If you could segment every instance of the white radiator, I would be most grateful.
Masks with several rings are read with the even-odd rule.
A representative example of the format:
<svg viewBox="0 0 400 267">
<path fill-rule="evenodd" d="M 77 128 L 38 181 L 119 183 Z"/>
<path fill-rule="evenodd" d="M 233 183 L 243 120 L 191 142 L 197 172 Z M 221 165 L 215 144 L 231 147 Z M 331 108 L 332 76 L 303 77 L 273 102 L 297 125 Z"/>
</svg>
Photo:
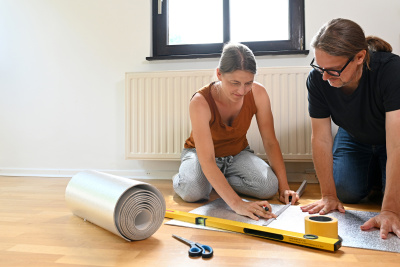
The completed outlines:
<svg viewBox="0 0 400 267">
<path fill-rule="evenodd" d="M 179 160 L 185 140 L 189 137 L 191 129 L 188 107 L 190 99 L 196 90 L 214 80 L 215 70 L 192 70 L 188 71 L 172 71 L 141 73 L 126 73 L 126 159 Z M 310 67 L 286 67 L 284 68 L 259 68 L 255 79 L 265 86 L 270 97 L 274 119 L 275 130 L 282 152 L 285 161 L 311 161 L 311 128 L 308 114 L 307 93 L 305 83 Z M 257 155 L 265 159 L 266 157 L 256 122 L 254 118 L 247 137 L 251 147 Z"/>
</svg>

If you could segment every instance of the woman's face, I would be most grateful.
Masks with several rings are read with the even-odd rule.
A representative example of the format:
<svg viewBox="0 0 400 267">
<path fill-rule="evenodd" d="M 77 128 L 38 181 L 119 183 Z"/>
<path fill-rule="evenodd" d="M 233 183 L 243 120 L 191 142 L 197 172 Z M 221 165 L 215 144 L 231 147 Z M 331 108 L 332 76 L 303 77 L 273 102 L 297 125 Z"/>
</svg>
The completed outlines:
<svg viewBox="0 0 400 267">
<path fill-rule="evenodd" d="M 221 84 L 221 90 L 224 95 L 231 101 L 236 102 L 241 100 L 252 88 L 253 83 L 254 79 L 254 74 L 250 72 L 241 70 L 237 70 L 230 73 L 223 73 L 225 74 L 220 73 L 219 69 L 217 69 L 217 76 Z"/>
<path fill-rule="evenodd" d="M 338 56 L 333 56 L 320 49 L 315 49 L 315 62 L 314 64 L 325 70 L 342 70 L 344 66 L 348 63 L 345 69 L 341 72 L 339 77 L 332 76 L 328 72 L 324 71 L 322 75 L 322 79 L 329 82 L 330 85 L 337 88 L 345 87 L 353 88 L 357 88 L 359 81 L 361 77 L 361 72 L 359 72 L 360 66 L 362 67 L 365 55 L 365 51 L 364 50 L 358 53 L 348 64 L 350 58 Z"/>
</svg>

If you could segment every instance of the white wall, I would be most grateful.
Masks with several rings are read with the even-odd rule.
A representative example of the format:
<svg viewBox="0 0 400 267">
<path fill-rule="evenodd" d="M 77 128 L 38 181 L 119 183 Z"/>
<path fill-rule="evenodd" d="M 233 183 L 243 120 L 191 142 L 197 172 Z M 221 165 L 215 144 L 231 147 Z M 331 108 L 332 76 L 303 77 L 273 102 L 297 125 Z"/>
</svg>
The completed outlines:
<svg viewBox="0 0 400 267">
<path fill-rule="evenodd" d="M 166 178 L 178 170 L 179 162 L 124 160 L 124 76 L 126 72 L 141 72 L 165 70 L 198 69 L 216 68 L 218 59 L 174 60 L 149 62 L 144 59 L 151 53 L 151 0 L 0 0 L 0 175 L 28 175 L 69 176 L 82 169 L 98 169 L 128 176 Z M 392 44 L 396 54 L 400 53 L 400 1 L 384 0 L 367 0 L 363 1 L 339 0 L 334 1 L 306 0 L 306 47 L 320 26 L 331 18 L 342 17 L 355 20 L 363 27 L 366 33 L 380 36 Z M 307 66 L 313 57 L 312 52 L 307 56 L 263 56 L 257 58 L 260 67 L 286 66 Z"/>
</svg>

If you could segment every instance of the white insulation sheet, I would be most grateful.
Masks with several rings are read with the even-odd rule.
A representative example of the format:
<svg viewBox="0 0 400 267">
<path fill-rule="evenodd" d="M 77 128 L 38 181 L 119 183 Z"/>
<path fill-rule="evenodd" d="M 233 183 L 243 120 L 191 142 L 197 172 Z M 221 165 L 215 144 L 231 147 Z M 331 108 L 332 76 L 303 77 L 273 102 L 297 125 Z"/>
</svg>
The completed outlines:
<svg viewBox="0 0 400 267">
<path fill-rule="evenodd" d="M 146 239 L 155 233 L 162 224 L 164 219 L 166 208 L 164 197 L 158 189 L 151 185 L 143 182 L 95 171 L 83 171 L 73 176 L 67 186 L 65 194 L 65 199 L 69 208 L 74 214 L 111 232 L 129 241 Z"/>
</svg>

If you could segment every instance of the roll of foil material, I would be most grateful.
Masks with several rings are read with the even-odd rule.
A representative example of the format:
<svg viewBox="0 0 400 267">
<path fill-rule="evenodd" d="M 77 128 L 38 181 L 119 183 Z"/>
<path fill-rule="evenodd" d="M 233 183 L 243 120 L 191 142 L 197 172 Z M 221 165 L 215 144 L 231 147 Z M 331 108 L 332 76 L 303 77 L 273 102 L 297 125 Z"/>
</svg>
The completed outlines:
<svg viewBox="0 0 400 267">
<path fill-rule="evenodd" d="M 158 189 L 151 185 L 143 182 L 95 171 L 84 171 L 74 175 L 68 184 L 65 193 L 65 199 L 69 208 L 75 215 L 93 223 L 129 241 L 146 239 L 155 233 L 159 228 L 163 222 L 165 214 L 166 208 L 164 197 Z"/>
</svg>

